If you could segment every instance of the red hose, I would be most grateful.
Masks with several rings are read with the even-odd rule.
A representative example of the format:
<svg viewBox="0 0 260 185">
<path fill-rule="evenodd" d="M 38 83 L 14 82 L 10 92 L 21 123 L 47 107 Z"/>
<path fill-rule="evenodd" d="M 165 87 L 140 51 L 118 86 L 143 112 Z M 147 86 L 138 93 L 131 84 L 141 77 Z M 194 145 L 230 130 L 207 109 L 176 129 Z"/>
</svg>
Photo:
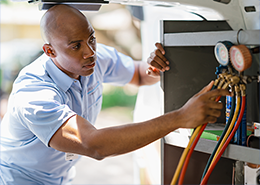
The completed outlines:
<svg viewBox="0 0 260 185">
<path fill-rule="evenodd" d="M 198 134 L 191 147 L 188 153 L 183 166 L 181 173 L 179 178 L 178 185 L 182 185 L 184 180 L 185 175 L 189 162 L 189 161 L 194 150 L 196 146 L 199 139 L 207 125 L 207 123 L 205 123 L 201 128 Z M 221 96 L 217 97 L 215 101 L 218 102 L 220 100 Z"/>
<path fill-rule="evenodd" d="M 227 147 L 229 143 L 233 137 L 241 122 L 245 108 L 246 97 L 244 96 L 242 96 L 242 101 L 241 110 L 236 124 L 234 128 L 229 136 L 227 140 L 220 151 L 216 158 L 213 162 L 211 166 L 209 168 L 206 174 L 201 182 L 201 185 L 203 185 L 207 184 L 209 177 L 211 174 L 214 168 L 222 155 Z"/>
</svg>

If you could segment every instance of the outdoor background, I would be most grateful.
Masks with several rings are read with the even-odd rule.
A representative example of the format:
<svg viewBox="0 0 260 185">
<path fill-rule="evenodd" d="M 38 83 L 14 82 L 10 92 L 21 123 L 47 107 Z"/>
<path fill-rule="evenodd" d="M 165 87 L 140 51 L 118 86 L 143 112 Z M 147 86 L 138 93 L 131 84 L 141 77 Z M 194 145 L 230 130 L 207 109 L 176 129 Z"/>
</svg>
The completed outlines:
<svg viewBox="0 0 260 185">
<path fill-rule="evenodd" d="M 18 73 L 23 67 L 31 62 L 43 53 L 41 48 L 43 43 L 41 37 L 39 24 L 41 18 L 45 11 L 38 11 L 38 5 L 25 2 L 12 2 L 5 0 L 1 0 L 0 8 L 1 16 L 1 40 L 0 53 L 1 57 L 0 74 L 0 92 L 1 104 L 0 113 L 2 118 L 6 110 L 7 99 L 12 88 L 12 84 Z M 91 22 L 96 32 L 97 41 L 114 47 L 119 51 L 132 57 L 137 60 L 141 60 L 142 51 L 140 37 L 140 22 L 130 15 L 129 8 L 123 5 L 114 4 L 103 5 L 99 12 L 84 12 Z M 82 157 L 76 166 L 77 170 L 77 174 L 73 184 L 133 184 L 133 153 L 120 156 L 108 158 L 101 161 L 97 161 L 86 157 Z M 133 111 L 138 89 L 132 86 L 116 87 L 105 84 L 103 98 L 102 110 L 98 118 L 96 125 L 98 128 L 128 123 L 132 121 Z"/>
</svg>

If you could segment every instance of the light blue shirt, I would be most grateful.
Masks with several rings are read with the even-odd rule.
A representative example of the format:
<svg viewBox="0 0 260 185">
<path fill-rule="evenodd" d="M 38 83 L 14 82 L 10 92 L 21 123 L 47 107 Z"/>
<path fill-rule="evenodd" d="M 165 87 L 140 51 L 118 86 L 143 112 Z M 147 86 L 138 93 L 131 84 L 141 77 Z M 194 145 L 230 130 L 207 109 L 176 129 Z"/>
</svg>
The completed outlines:
<svg viewBox="0 0 260 185">
<path fill-rule="evenodd" d="M 113 83 L 116 85 L 123 85 L 127 83 L 132 79 L 134 72 L 133 59 L 118 52 L 113 48 L 99 44 L 97 46 L 97 59 L 94 73 L 90 76 L 85 77 L 81 76 L 80 80 L 72 79 L 56 67 L 52 60 L 44 54 L 35 61 L 23 69 L 22 69 L 14 83 L 12 92 L 9 99 L 8 110 L 4 118 L 1 123 L 1 138 L 0 142 L 1 146 L 0 177 L 0 184 L 30 185 L 31 184 L 47 184 L 52 185 L 61 184 L 65 184 L 72 180 L 73 173 L 72 168 L 77 160 L 65 161 L 65 153 L 55 150 L 48 145 L 51 138 L 63 123 L 73 115 L 77 114 L 87 119 L 90 123 L 94 124 L 102 104 L 102 83 Z"/>
</svg>

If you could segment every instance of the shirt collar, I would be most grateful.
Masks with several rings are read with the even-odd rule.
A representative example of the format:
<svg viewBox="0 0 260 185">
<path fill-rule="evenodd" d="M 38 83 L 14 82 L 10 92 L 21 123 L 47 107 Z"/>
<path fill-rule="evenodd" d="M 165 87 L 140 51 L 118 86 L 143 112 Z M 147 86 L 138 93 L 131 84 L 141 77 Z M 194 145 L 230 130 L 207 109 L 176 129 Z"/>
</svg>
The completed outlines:
<svg viewBox="0 0 260 185">
<path fill-rule="evenodd" d="M 50 76 L 53 80 L 62 90 L 67 91 L 70 87 L 74 81 L 76 79 L 73 79 L 66 74 L 57 67 L 51 59 L 50 57 L 49 59 L 46 63 L 46 70 L 49 74 Z"/>
</svg>

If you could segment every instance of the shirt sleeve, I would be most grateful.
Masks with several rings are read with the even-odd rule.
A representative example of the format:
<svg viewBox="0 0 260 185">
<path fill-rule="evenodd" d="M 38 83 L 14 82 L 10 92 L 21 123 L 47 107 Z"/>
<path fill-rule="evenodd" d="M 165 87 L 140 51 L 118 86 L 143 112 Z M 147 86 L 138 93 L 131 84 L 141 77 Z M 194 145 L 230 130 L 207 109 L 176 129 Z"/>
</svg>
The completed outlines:
<svg viewBox="0 0 260 185">
<path fill-rule="evenodd" d="M 100 44 L 98 44 L 97 51 L 97 55 L 99 67 L 103 76 L 103 82 L 106 83 L 111 83 L 115 85 L 124 85 L 128 83 L 132 80 L 134 73 L 135 68 L 134 67 L 134 63 L 132 58 L 123 54 L 119 52 L 114 48 Z"/>
<path fill-rule="evenodd" d="M 17 118 L 23 125 L 25 127 L 29 130 L 35 135 L 47 146 L 49 146 L 49 142 L 51 138 L 64 122 L 74 115 L 77 114 L 71 110 L 68 106 L 63 103 L 62 97 L 56 89 L 50 86 L 33 86 L 31 87 L 23 88 L 18 91 L 15 95 L 14 101 L 15 107 L 14 105 Z"/>
</svg>

